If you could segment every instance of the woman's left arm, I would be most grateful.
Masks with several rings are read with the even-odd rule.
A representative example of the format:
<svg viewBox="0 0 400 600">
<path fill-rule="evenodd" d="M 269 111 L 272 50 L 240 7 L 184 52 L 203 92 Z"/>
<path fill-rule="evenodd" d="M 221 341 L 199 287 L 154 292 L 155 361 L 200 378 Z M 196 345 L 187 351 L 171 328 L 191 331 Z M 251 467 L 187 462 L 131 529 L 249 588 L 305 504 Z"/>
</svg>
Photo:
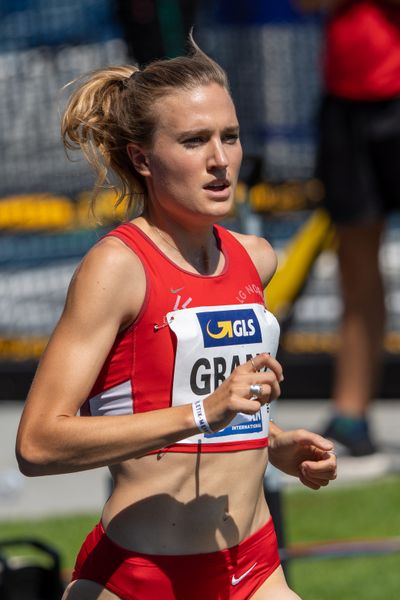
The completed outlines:
<svg viewBox="0 0 400 600">
<path fill-rule="evenodd" d="M 298 477 L 303 484 L 313 489 L 318 489 L 322 486 L 328 485 L 329 481 L 336 478 L 336 457 L 333 452 L 333 443 L 317 434 L 301 429 L 290 431 L 283 431 L 274 423 L 270 423 L 270 437 L 269 458 L 272 464 L 285 473 Z M 263 238 L 251 235 L 233 233 L 243 245 L 249 254 L 259 274 L 264 288 L 272 278 L 277 268 L 277 257 L 269 242 Z"/>
<path fill-rule="evenodd" d="M 270 425 L 269 448 L 269 461 L 277 468 L 285 473 L 297 477 L 306 486 L 316 490 L 323 486 L 328 485 L 331 480 L 335 480 L 337 476 L 337 463 L 333 445 L 329 440 L 315 433 L 302 429 L 284 431 L 271 421 Z"/>
</svg>

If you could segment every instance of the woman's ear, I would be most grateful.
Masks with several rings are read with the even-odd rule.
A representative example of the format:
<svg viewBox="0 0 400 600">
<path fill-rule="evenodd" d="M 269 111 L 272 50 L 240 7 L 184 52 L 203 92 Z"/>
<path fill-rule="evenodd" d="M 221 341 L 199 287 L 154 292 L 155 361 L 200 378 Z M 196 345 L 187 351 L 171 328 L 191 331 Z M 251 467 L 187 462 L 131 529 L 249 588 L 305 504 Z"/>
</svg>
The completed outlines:
<svg viewBox="0 0 400 600">
<path fill-rule="evenodd" d="M 151 175 L 149 167 L 148 159 L 146 155 L 141 147 L 133 143 L 129 143 L 127 146 L 127 152 L 130 159 L 137 172 L 144 177 Z"/>
</svg>

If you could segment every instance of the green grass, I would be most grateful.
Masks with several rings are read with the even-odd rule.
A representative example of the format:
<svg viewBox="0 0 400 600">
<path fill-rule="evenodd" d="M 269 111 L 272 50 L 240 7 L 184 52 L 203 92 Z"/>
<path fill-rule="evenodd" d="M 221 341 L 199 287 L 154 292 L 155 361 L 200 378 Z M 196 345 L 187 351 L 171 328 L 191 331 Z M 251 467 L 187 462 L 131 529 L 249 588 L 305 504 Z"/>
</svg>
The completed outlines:
<svg viewBox="0 0 400 600">
<path fill-rule="evenodd" d="M 59 552 L 63 569 L 68 570 L 72 569 L 75 561 L 76 555 L 86 535 L 99 520 L 99 515 L 83 515 L 27 520 L 0 522 L 0 541 L 5 539 L 14 538 L 25 538 L 29 537 L 37 539 L 50 544 L 53 548 Z"/>
<path fill-rule="evenodd" d="M 288 544 L 353 540 L 366 540 L 396 536 L 400 536 L 400 477 L 391 477 L 371 483 L 366 483 L 348 487 L 333 485 L 317 492 L 305 490 L 286 491 L 284 495 L 284 507 L 286 540 Z M 381 556 L 354 556 L 343 558 L 317 559 L 296 559 L 289 564 L 288 569 L 290 584 L 304 600 L 397 600 L 400 596 L 400 553 Z"/>
<path fill-rule="evenodd" d="M 400 535 L 400 477 L 388 477 L 377 481 L 350 486 L 337 485 L 333 484 L 316 492 L 304 488 L 286 491 L 284 497 L 285 520 L 288 539 L 294 542 L 303 542 L 365 538 Z"/>
<path fill-rule="evenodd" d="M 346 487 L 334 484 L 325 489 L 315 492 L 300 488 L 285 490 L 283 496 L 286 540 L 289 545 L 306 543 L 378 538 L 400 536 L 400 477 L 391 477 L 373 482 Z M 384 556 L 362 556 L 342 558 L 318 559 L 303 558 L 294 560 L 288 565 L 288 574 L 291 585 L 304 600 L 397 600 L 400 596 L 400 554 L 391 554 Z M 49 543 L 60 552 L 63 569 L 69 571 L 73 566 L 76 554 L 86 534 L 98 520 L 99 515 L 90 514 L 67 517 L 58 517 L 36 520 L 0 522 L 0 539 L 31 536 Z"/>
<path fill-rule="evenodd" d="M 399 574 L 400 556 L 393 554 L 385 556 L 333 559 L 321 561 L 316 560 L 308 561 L 301 559 L 297 560 L 290 566 L 289 577 L 289 583 L 304 600 L 398 600 L 400 593 L 400 585 Z"/>
</svg>

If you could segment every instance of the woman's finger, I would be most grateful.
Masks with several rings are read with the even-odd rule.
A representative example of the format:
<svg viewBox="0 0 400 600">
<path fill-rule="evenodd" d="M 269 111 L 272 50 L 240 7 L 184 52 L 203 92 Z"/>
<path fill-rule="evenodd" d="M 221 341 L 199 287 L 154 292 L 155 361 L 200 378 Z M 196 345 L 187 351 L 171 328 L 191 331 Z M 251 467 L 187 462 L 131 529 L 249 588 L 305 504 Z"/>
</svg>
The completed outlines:
<svg viewBox="0 0 400 600">
<path fill-rule="evenodd" d="M 257 399 L 264 403 L 270 401 L 279 397 L 281 392 L 279 384 L 274 375 L 260 374 L 260 375 L 255 382 L 247 383 L 247 382 L 241 386 L 241 391 L 243 396 L 249 399 Z"/>
<path fill-rule="evenodd" d="M 244 370 L 250 373 L 254 373 L 263 369 L 267 368 L 274 372 L 276 377 L 279 382 L 283 380 L 283 371 L 282 367 L 278 361 L 268 353 L 260 353 L 250 359 L 250 360 L 243 364 Z"/>
<path fill-rule="evenodd" d="M 315 479 L 335 479 L 337 474 L 336 461 L 331 458 L 330 459 L 313 462 L 304 462 L 301 466 L 301 471 L 304 476 Z"/>
</svg>

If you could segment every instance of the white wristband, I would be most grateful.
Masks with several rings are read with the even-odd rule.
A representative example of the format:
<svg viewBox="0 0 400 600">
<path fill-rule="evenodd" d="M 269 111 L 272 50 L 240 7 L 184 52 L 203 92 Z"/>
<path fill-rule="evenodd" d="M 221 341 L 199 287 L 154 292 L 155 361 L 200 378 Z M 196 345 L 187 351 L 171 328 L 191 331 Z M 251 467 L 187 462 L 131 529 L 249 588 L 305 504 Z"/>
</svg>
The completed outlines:
<svg viewBox="0 0 400 600">
<path fill-rule="evenodd" d="M 203 404 L 204 400 L 203 399 L 199 399 L 192 403 L 192 407 L 194 419 L 197 427 L 203 433 L 213 434 L 214 433 L 208 423 L 205 413 Z"/>
</svg>

